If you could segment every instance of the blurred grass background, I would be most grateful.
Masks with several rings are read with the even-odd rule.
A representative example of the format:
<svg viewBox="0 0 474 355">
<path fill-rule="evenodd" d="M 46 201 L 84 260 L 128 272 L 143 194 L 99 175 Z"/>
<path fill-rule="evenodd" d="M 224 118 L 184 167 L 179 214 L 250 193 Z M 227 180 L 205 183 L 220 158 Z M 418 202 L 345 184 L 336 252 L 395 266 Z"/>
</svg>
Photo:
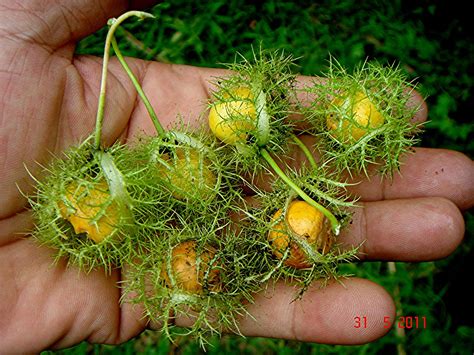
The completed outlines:
<svg viewBox="0 0 474 355">
<path fill-rule="evenodd" d="M 422 146 L 456 149 L 474 158 L 474 125 L 472 118 L 474 103 L 471 95 L 474 84 L 474 45 L 469 32 L 472 28 L 467 7 L 454 1 L 357 1 L 353 0 L 333 1 L 285 1 L 269 0 L 257 2 L 241 0 L 191 1 L 177 0 L 162 3 L 151 10 L 158 20 L 141 22 L 131 21 L 117 35 L 124 54 L 145 59 L 201 66 L 219 67 L 221 63 L 233 62 L 237 51 L 250 58 L 253 45 L 273 49 L 282 49 L 298 58 L 301 74 L 316 75 L 326 68 L 330 53 L 349 69 L 368 58 L 388 63 L 398 63 L 417 84 L 419 91 L 427 97 L 430 121 L 423 136 Z M 395 263 L 395 271 L 388 263 L 376 262 L 344 266 L 344 270 L 382 284 L 393 296 L 399 292 L 399 313 L 405 316 L 427 317 L 427 329 L 406 329 L 404 336 L 393 328 L 387 336 L 375 342 L 359 346 L 332 346 L 271 339 L 255 338 L 244 339 L 230 335 L 212 339 L 208 354 L 311 354 L 316 353 L 339 354 L 420 354 L 471 354 L 474 349 L 474 304 L 465 284 L 472 279 L 474 252 L 474 220 L 472 211 L 465 214 L 467 224 L 465 242 L 452 256 L 442 261 L 417 263 Z M 139 337 L 119 346 L 92 345 L 85 343 L 54 354 L 194 354 L 201 351 L 196 343 L 184 337 L 175 344 L 171 344 L 157 333 L 145 332 Z M 76 53 L 101 55 L 106 29 L 101 30 L 80 42 Z"/>
</svg>

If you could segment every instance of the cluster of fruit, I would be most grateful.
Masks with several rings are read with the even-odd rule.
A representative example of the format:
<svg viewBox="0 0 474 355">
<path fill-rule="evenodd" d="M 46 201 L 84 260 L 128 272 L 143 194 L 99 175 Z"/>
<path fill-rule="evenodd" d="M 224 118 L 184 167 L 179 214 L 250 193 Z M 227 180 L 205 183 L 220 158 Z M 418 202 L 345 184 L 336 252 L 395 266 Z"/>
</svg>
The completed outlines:
<svg viewBox="0 0 474 355">
<path fill-rule="evenodd" d="M 326 77 L 299 89 L 292 58 L 280 52 L 258 51 L 251 61 L 245 59 L 230 65 L 228 75 L 217 79 L 208 110 L 208 125 L 201 130 L 192 132 L 180 127 L 167 131 L 161 127 L 151 106 L 121 54 L 111 33 L 108 38 L 146 105 L 157 130 L 155 137 L 137 137 L 135 144 L 102 147 L 100 136 L 103 111 L 100 104 L 95 135 L 51 162 L 43 179 L 37 179 L 37 194 L 30 199 L 36 218 L 35 238 L 42 244 L 55 249 L 57 259 L 66 257 L 71 264 L 87 272 L 95 268 L 104 268 L 106 272 L 128 265 L 127 279 L 120 286 L 126 295 L 122 301 L 143 304 L 147 316 L 163 325 L 163 330 L 169 334 L 170 320 L 183 316 L 192 318 L 190 333 L 201 336 L 207 332 L 238 331 L 238 317 L 245 313 L 245 304 L 252 301 L 253 295 L 279 279 L 297 282 L 303 291 L 315 279 L 329 279 L 337 276 L 337 263 L 356 257 L 357 248 L 342 251 L 337 236 L 350 220 L 355 201 L 348 196 L 346 180 L 347 175 L 366 173 L 369 164 L 377 165 L 388 176 L 398 168 L 400 155 L 412 145 L 419 128 L 410 121 L 417 109 L 410 104 L 412 87 L 397 68 L 366 63 L 351 74 L 333 62 Z M 296 150 L 301 151 L 307 162 L 297 169 L 288 167 Z M 270 190 L 254 183 L 263 177 L 269 182 Z M 302 134 L 314 137 L 308 146 L 301 138 Z M 111 21 L 111 29 L 128 16 Z M 104 74 L 107 69 L 107 56 L 104 60 Z"/>
</svg>

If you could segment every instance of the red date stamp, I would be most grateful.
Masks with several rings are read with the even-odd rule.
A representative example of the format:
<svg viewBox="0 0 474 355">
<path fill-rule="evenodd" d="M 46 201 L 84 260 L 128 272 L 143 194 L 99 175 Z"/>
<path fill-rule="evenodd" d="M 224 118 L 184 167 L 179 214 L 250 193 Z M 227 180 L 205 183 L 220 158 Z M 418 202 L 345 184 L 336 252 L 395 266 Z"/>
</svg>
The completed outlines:
<svg viewBox="0 0 474 355">
<path fill-rule="evenodd" d="M 426 316 L 397 316 L 393 321 L 390 316 L 384 316 L 383 321 L 383 325 L 385 329 L 391 328 L 393 326 L 402 329 L 427 329 L 427 320 Z M 363 329 L 368 328 L 369 324 L 369 320 L 367 316 L 358 316 L 360 315 L 354 317 L 353 327 L 357 329 Z"/>
</svg>

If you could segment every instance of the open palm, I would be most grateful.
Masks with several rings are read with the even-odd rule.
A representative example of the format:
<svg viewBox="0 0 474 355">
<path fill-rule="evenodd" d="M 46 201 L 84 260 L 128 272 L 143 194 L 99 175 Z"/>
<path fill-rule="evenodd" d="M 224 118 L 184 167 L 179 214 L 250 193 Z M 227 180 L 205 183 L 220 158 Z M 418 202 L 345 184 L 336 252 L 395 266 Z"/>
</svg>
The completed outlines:
<svg viewBox="0 0 474 355">
<path fill-rule="evenodd" d="M 40 163 L 47 163 L 53 153 L 57 154 L 89 135 L 93 131 L 100 82 L 101 58 L 74 55 L 75 42 L 104 25 L 109 17 L 117 16 L 127 10 L 126 1 L 60 0 L 33 0 L 24 5 L 19 2 L 0 0 L 0 197 L 0 343 L 0 352 L 37 352 L 44 349 L 70 346 L 81 341 L 116 343 L 123 342 L 150 326 L 138 307 L 119 305 L 120 291 L 115 285 L 122 277 L 120 270 L 107 277 L 101 270 L 85 275 L 63 263 L 51 268 L 51 251 L 37 246 L 22 234 L 33 224 L 25 199 L 19 191 L 31 192 L 33 188 L 25 167 L 34 172 Z M 346 245 L 355 245 L 367 238 L 361 258 L 415 261 L 441 258 L 453 251 L 462 239 L 465 227 L 459 210 L 469 208 L 474 202 L 474 163 L 460 153 L 443 150 L 418 149 L 416 153 L 407 158 L 402 171 L 403 178 L 397 176 L 391 184 L 375 179 L 365 181 L 353 188 L 353 192 L 362 197 L 363 207 L 356 212 L 353 225 L 341 238 Z M 300 301 L 291 303 L 295 293 L 291 286 L 280 284 L 267 295 L 258 295 L 251 311 L 257 320 L 243 319 L 240 326 L 245 334 L 344 344 L 368 342 L 384 334 L 384 316 L 394 317 L 394 305 L 389 295 L 380 287 L 367 280 L 350 279 L 344 285 L 334 284 L 322 290 L 311 288 Z M 213 69 L 169 65 L 132 60 L 131 65 L 149 96 L 163 125 L 170 125 L 179 113 L 196 124 L 205 107 L 208 96 L 208 80 L 220 72 Z M 105 145 L 120 140 L 124 141 L 138 132 L 154 133 L 146 111 L 137 98 L 133 87 L 117 62 L 111 61 L 103 136 Z M 356 314 L 366 315 L 373 321 L 367 329 L 354 331 L 353 320 Z M 149 5 L 142 1 L 136 7 Z M 418 119 L 425 119 L 425 111 Z"/>
</svg>

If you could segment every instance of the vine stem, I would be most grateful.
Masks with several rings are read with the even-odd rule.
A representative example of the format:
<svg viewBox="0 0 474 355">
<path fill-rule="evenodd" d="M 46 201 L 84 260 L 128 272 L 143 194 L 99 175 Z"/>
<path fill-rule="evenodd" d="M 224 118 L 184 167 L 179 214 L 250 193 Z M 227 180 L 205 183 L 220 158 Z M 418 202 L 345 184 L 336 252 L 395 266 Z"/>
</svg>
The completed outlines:
<svg viewBox="0 0 474 355">
<path fill-rule="evenodd" d="M 127 19 L 133 16 L 135 16 L 141 19 L 148 18 L 154 18 L 154 16 L 148 13 L 139 11 L 130 11 L 125 13 L 116 19 L 114 18 L 109 20 L 108 23 L 110 27 L 108 31 L 105 43 L 101 78 L 101 82 L 96 120 L 94 140 L 94 147 L 98 150 L 100 147 L 101 136 L 104 116 L 104 112 L 106 92 L 106 86 L 109 60 L 110 56 L 110 48 L 114 33 L 120 24 Z"/>
<path fill-rule="evenodd" d="M 298 138 L 295 134 L 293 134 L 291 135 L 293 140 L 297 145 L 303 152 L 308 160 L 312 168 L 315 170 L 319 167 L 318 166 L 314 158 L 314 157 L 306 146 L 301 140 L 302 139 Z"/>
<path fill-rule="evenodd" d="M 119 48 L 116 40 L 114 36 L 112 36 L 111 44 L 116 55 L 122 66 L 126 72 L 133 84 L 144 104 L 154 125 L 157 132 L 161 137 L 165 137 L 166 133 L 163 127 L 160 123 L 156 114 L 149 100 L 133 72 L 123 56 Z"/>
<path fill-rule="evenodd" d="M 331 212 L 321 205 L 315 201 L 308 195 L 299 187 L 283 172 L 275 161 L 270 155 L 266 149 L 262 148 L 260 151 L 262 156 L 281 179 L 299 195 L 302 199 L 322 213 L 330 221 L 333 232 L 336 236 L 339 234 L 341 226 L 337 219 Z"/>
</svg>

